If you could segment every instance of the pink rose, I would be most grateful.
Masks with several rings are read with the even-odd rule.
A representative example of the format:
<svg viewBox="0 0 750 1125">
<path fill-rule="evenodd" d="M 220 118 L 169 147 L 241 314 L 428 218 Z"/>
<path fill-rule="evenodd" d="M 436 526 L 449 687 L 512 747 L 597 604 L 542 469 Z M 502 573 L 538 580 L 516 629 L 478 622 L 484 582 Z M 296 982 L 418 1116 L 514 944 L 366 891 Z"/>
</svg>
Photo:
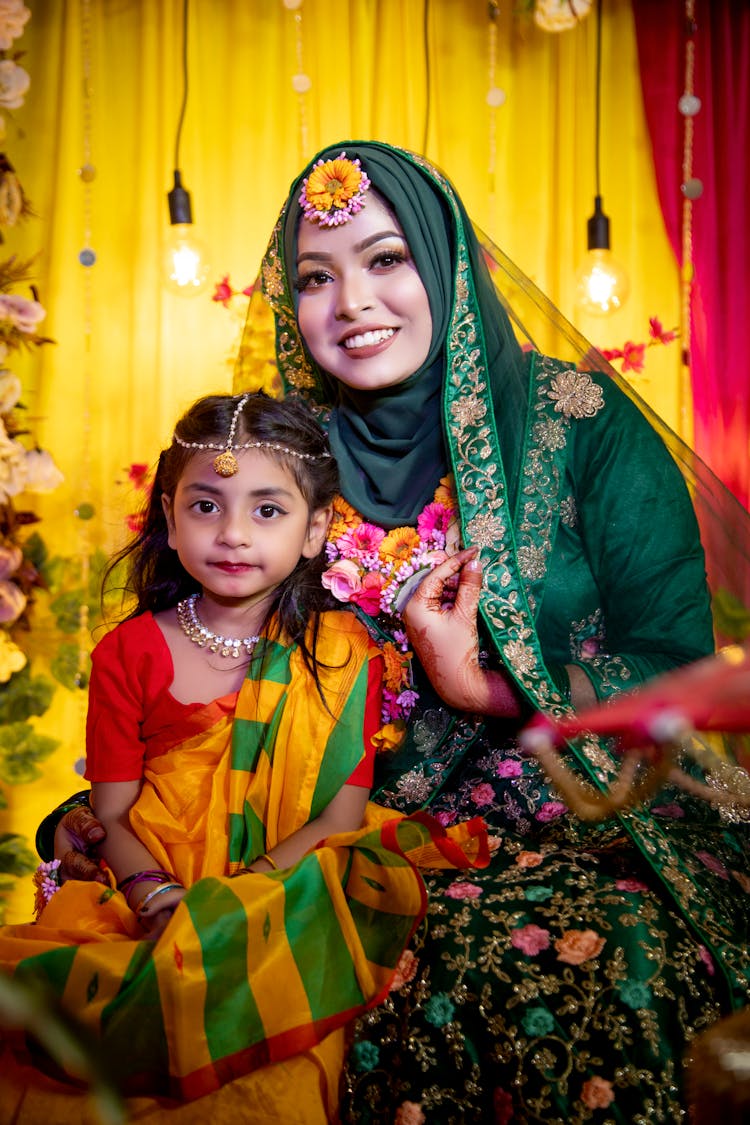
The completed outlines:
<svg viewBox="0 0 750 1125">
<path fill-rule="evenodd" d="M 495 794 L 494 789 L 491 784 L 484 782 L 474 787 L 471 792 L 471 797 L 477 806 L 483 806 L 491 804 L 495 798 Z"/>
<path fill-rule="evenodd" d="M 380 610 L 380 597 L 382 588 L 384 584 L 384 577 L 378 573 L 367 573 L 362 580 L 361 589 L 351 594 L 348 600 L 355 603 L 367 613 L 375 616 Z"/>
<path fill-rule="evenodd" d="M 322 586 L 330 591 L 337 600 L 344 602 L 348 602 L 353 594 L 358 593 L 362 585 L 358 565 L 350 560 L 338 560 L 322 574 Z"/>
<path fill-rule="evenodd" d="M 563 933 L 562 937 L 555 942 L 555 947 L 558 952 L 558 960 L 571 965 L 579 965 L 590 959 L 599 955 L 604 947 L 606 940 L 593 930 L 570 930 Z"/>
<path fill-rule="evenodd" d="M 17 294 L 2 293 L 0 297 L 0 319 L 8 321 L 20 331 L 29 334 L 35 331 L 40 321 L 44 319 L 46 312 L 40 303 Z M 0 104 L 3 98 L 0 93 Z M 0 78 L 0 87 L 3 82 Z M 0 63 L 0 67 L 4 64 Z"/>
<path fill-rule="evenodd" d="M 16 584 L 7 580 L 0 580 L 0 624 L 11 624 L 19 618 L 25 609 L 27 602 L 26 596 Z"/>
<path fill-rule="evenodd" d="M 648 885 L 634 878 L 623 878 L 617 880 L 615 885 L 618 890 L 624 891 L 630 893 L 638 893 L 648 890 Z"/>
<path fill-rule="evenodd" d="M 475 899 L 481 896 L 483 889 L 479 886 L 469 882 L 456 881 L 450 885 L 444 892 L 446 896 L 457 900 L 470 899 Z"/>
<path fill-rule="evenodd" d="M 581 1099 L 588 1109 L 606 1108 L 616 1099 L 611 1082 L 596 1075 L 584 1083 L 581 1093 Z"/>
<path fill-rule="evenodd" d="M 510 940 L 512 946 L 528 956 L 534 956 L 549 948 L 550 942 L 549 931 L 533 924 L 528 924 L 512 931 Z"/>
<path fill-rule="evenodd" d="M 520 762 L 510 759 L 501 762 L 496 769 L 496 775 L 501 778 L 512 778 L 521 776 L 523 772 L 523 768 Z"/>
<path fill-rule="evenodd" d="M 536 819 L 543 822 L 549 822 L 563 815 L 568 811 L 566 805 L 559 801 L 549 801 L 544 803 L 536 814 Z"/>
</svg>

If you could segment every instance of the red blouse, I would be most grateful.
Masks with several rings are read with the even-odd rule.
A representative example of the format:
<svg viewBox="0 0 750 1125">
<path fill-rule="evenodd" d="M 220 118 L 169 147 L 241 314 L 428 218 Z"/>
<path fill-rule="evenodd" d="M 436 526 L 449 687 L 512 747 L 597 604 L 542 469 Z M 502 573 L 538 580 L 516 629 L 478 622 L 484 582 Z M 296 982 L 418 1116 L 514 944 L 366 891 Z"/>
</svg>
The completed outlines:
<svg viewBox="0 0 750 1125">
<path fill-rule="evenodd" d="M 143 775 L 143 762 L 164 753 L 187 738 L 206 729 L 223 716 L 234 713 L 238 692 L 234 692 L 208 703 L 181 703 L 170 693 L 174 672 L 171 654 L 163 633 L 149 611 L 118 625 L 97 644 L 92 654 L 92 669 L 88 700 L 85 777 L 92 782 L 113 782 L 139 780 Z M 369 662 L 367 699 L 363 733 L 364 756 L 349 779 L 349 784 L 372 787 L 375 749 L 372 739 L 381 726 L 382 660 L 374 659 Z"/>
</svg>

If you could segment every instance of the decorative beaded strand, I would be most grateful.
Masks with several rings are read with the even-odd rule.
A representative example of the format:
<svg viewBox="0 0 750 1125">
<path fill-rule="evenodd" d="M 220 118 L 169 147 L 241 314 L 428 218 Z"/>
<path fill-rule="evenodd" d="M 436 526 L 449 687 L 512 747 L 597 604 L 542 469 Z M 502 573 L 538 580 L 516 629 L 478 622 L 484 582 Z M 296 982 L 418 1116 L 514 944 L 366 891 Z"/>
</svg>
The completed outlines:
<svg viewBox="0 0 750 1125">
<path fill-rule="evenodd" d="M 178 622 L 185 636 L 196 645 L 220 656 L 240 658 L 243 647 L 247 655 L 252 655 L 255 646 L 260 639 L 259 635 L 253 635 L 241 639 L 221 636 L 211 631 L 201 621 L 194 606 L 201 595 L 195 593 L 177 604 L 176 610 Z"/>
</svg>

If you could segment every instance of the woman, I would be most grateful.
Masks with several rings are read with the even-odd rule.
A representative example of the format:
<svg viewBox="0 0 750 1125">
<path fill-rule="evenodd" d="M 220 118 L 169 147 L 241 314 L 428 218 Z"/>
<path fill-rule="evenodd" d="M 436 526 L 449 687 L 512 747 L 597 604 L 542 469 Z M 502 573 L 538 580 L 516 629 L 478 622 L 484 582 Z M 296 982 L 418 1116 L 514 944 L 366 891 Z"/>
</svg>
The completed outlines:
<svg viewBox="0 0 750 1125">
<path fill-rule="evenodd" d="M 404 742 L 377 765 L 373 799 L 404 811 L 427 808 L 446 824 L 480 812 L 502 842 L 489 868 L 468 878 L 432 877 L 427 920 L 401 964 L 402 986 L 357 1022 L 346 1069 L 344 1120 L 503 1121 L 587 1121 L 599 1107 L 615 1122 L 682 1119 L 681 1059 L 689 1038 L 747 995 L 748 868 L 745 839 L 705 806 L 674 793 L 594 828 L 569 815 L 535 763 L 521 753 L 514 735 L 534 707 L 554 712 L 599 700 L 712 650 L 712 629 L 703 555 L 687 490 L 661 439 L 611 379 L 521 349 L 496 294 L 471 225 L 449 182 L 422 159 L 378 143 L 346 143 L 322 151 L 293 185 L 263 265 L 264 293 L 275 314 L 279 364 L 287 389 L 324 407 L 346 503 L 329 552 L 347 596 L 378 636 L 399 642 L 403 623 L 382 609 L 393 605 L 387 585 L 376 604 L 371 589 L 383 567 L 357 550 L 357 535 L 371 545 L 378 532 L 426 526 L 447 474 L 453 473 L 462 544 L 480 548 L 479 647 L 464 623 L 477 594 L 477 569 L 462 574 L 460 615 L 440 605 L 444 582 L 469 556 L 458 554 L 434 572 L 403 612 L 410 639 L 428 675 L 413 661 L 416 695 Z M 591 739 L 570 751 L 568 764 L 599 788 L 618 768 L 606 748 Z"/>
<path fill-rule="evenodd" d="M 479 812 L 499 839 L 490 867 L 467 877 L 431 875 L 427 918 L 403 958 L 387 1000 L 356 1022 L 346 1064 L 342 1116 L 347 1121 L 588 1122 L 602 1108 L 608 1121 L 682 1120 L 681 1059 L 690 1037 L 747 994 L 748 866 L 744 838 L 709 808 L 675 792 L 595 827 L 576 821 L 517 743 L 517 731 L 536 708 L 560 715 L 710 652 L 713 638 L 703 556 L 688 492 L 661 439 L 613 380 L 522 348 L 517 341 L 463 208 L 447 180 L 423 160 L 381 143 L 336 144 L 319 155 L 293 184 L 263 264 L 263 291 L 275 315 L 277 358 L 286 389 L 317 404 L 326 420 L 344 491 L 330 536 L 327 582 L 336 595 L 354 605 L 382 647 L 394 676 L 388 699 L 393 745 L 377 762 L 373 799 L 404 812 L 426 808 L 446 825 Z M 618 771 L 609 749 L 590 738 L 568 752 L 568 765 L 599 789 Z M 265 313 L 259 293 L 254 299 L 235 390 L 247 388 L 258 355 L 252 330 Z"/>
</svg>

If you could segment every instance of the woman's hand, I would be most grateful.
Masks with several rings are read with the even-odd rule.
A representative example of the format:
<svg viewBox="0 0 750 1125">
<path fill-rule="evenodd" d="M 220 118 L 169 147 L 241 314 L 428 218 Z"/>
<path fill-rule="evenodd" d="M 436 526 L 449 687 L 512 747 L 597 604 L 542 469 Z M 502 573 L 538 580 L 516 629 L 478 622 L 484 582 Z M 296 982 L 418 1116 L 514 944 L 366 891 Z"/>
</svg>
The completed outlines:
<svg viewBox="0 0 750 1125">
<path fill-rule="evenodd" d="M 98 859 L 91 857 L 90 853 L 105 839 L 106 833 L 102 824 L 86 805 L 79 805 L 65 813 L 56 828 L 54 840 L 54 857 L 60 860 L 60 877 L 62 883 L 69 879 L 107 883 L 107 877 L 100 869 Z"/>
<path fill-rule="evenodd" d="M 477 621 L 478 604 L 482 581 L 482 567 L 477 557 L 477 548 L 469 548 L 454 554 L 436 567 L 423 581 L 409 600 L 402 614 L 410 643 L 436 691 L 448 705 L 463 710 L 488 715 L 515 717 L 521 716 L 520 701 L 509 678 L 497 671 L 484 669 L 480 666 Z M 453 594 L 456 577 L 459 582 Z"/>
</svg>

